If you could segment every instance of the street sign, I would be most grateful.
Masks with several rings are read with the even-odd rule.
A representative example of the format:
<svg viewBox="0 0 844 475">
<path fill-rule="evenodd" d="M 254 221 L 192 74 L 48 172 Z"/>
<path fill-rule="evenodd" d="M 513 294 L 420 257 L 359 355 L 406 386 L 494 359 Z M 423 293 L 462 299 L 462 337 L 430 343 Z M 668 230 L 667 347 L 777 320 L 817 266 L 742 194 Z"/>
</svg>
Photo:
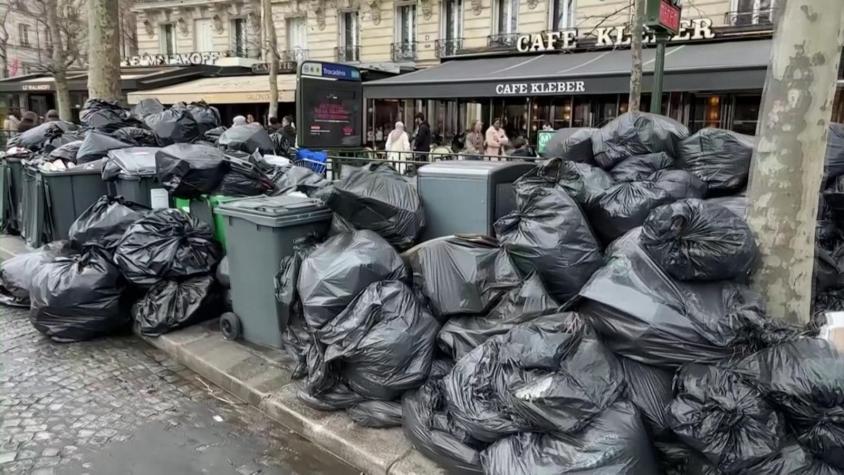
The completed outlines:
<svg viewBox="0 0 844 475">
<path fill-rule="evenodd" d="M 675 35 L 680 31 L 681 13 L 681 4 L 680 0 L 646 0 L 645 17 L 645 25 L 651 29 L 670 34 Z"/>
<path fill-rule="evenodd" d="M 536 150 L 539 155 L 543 154 L 551 137 L 554 135 L 555 131 L 546 131 L 542 130 L 537 133 L 537 148 Z"/>
<path fill-rule="evenodd" d="M 300 147 L 313 148 L 330 148 L 363 147 L 362 121 L 364 106 L 360 70 L 349 65 L 312 61 L 305 61 L 300 65 L 297 77 L 297 142 Z"/>
</svg>

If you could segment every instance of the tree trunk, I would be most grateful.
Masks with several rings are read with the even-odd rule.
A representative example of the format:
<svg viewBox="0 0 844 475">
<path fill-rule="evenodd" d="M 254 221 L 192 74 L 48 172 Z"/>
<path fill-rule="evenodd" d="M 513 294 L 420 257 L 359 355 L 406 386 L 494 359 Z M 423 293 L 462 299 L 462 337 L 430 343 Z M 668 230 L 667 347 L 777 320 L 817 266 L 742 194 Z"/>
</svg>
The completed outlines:
<svg viewBox="0 0 844 475">
<path fill-rule="evenodd" d="M 630 82 L 630 86 L 628 110 L 631 112 L 636 112 L 640 111 L 642 83 L 642 49 L 644 29 L 644 8 L 645 0 L 634 0 L 634 13 L 633 24 L 631 32 L 631 54 L 632 60 Z"/>
<path fill-rule="evenodd" d="M 49 0 L 46 4 L 46 20 L 51 39 L 51 56 L 50 60 L 51 64 L 50 68 L 52 72 L 56 91 L 56 103 L 59 116 L 62 120 L 68 121 L 72 121 L 71 112 L 69 87 L 67 83 L 67 59 L 58 18 L 58 0 Z"/>
<path fill-rule="evenodd" d="M 757 132 L 758 142 L 753 158 L 748 195 L 750 205 L 748 221 L 756 234 L 762 255 L 761 267 L 754 279 L 754 286 L 766 299 L 770 316 L 794 322 L 806 322 L 810 319 L 815 232 L 818 198 L 823 169 L 827 135 L 844 33 L 841 26 L 844 3 L 840 0 L 788 0 L 775 32 L 763 95 Z"/>
<path fill-rule="evenodd" d="M 120 82 L 120 63 L 118 2 L 113 0 L 88 0 L 88 22 L 89 26 L 88 51 L 88 89 L 89 97 L 115 101 L 122 100 L 122 94 Z"/>
<path fill-rule="evenodd" d="M 271 0 L 262 0 L 263 13 L 266 45 L 265 46 L 266 53 L 265 57 L 269 63 L 269 98 L 268 117 L 273 117 L 278 118 L 278 87 L 277 80 L 279 65 L 277 35 L 274 26 L 271 3 Z"/>
</svg>

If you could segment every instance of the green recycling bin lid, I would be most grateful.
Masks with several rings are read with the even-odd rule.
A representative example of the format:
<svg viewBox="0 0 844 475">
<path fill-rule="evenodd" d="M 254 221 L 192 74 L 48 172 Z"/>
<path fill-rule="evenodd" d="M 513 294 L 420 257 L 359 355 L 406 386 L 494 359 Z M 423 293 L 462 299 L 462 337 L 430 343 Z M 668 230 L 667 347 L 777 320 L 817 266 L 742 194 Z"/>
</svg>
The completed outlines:
<svg viewBox="0 0 844 475">
<path fill-rule="evenodd" d="M 283 227 L 327 220 L 331 219 L 331 210 L 324 205 L 322 201 L 316 199 L 281 195 L 283 196 L 268 196 L 252 197 L 234 200 L 221 204 L 215 211 L 222 216 L 242 218 L 256 224 L 271 227 Z"/>
</svg>

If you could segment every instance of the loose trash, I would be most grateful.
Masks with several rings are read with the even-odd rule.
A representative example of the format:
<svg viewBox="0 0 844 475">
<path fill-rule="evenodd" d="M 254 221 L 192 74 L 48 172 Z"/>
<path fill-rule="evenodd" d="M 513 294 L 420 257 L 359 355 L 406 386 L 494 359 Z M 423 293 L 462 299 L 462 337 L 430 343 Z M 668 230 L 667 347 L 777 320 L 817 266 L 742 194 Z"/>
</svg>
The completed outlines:
<svg viewBox="0 0 844 475">
<path fill-rule="evenodd" d="M 750 164 L 754 146 L 754 138 L 749 136 L 726 130 L 714 128 L 704 128 L 680 142 L 677 158 L 679 167 L 694 174 L 703 181 L 707 183 L 710 195 L 721 195 L 739 192 L 744 188 L 748 180 Z"/>
<path fill-rule="evenodd" d="M 664 189 L 649 181 L 639 181 L 637 182 L 626 182 L 617 184 L 605 191 L 587 210 L 589 221 L 597 234 L 606 245 L 634 228 L 642 225 L 652 210 L 658 207 L 672 202 L 673 198 Z"/>
<path fill-rule="evenodd" d="M 674 163 L 674 159 L 664 152 L 655 153 L 633 156 L 626 159 L 612 168 L 610 172 L 611 177 L 617 182 L 638 181 L 646 180 L 653 174 L 661 170 L 665 170 L 671 168 Z"/>
<path fill-rule="evenodd" d="M 680 123 L 668 117 L 647 113 L 633 113 L 629 112 L 621 115 L 596 131 L 592 136 L 592 145 L 595 161 L 606 170 L 611 169 L 624 160 L 633 156 L 661 152 L 665 152 L 672 157 L 676 157 L 680 141 L 688 137 L 688 129 Z"/>
<path fill-rule="evenodd" d="M 198 124 L 189 111 L 185 108 L 171 107 L 171 108 L 158 113 L 147 115 L 143 119 L 145 124 L 153 131 L 163 145 L 168 145 L 176 143 L 189 143 L 194 141 L 202 135 Z"/>
<path fill-rule="evenodd" d="M 246 125 L 235 126 L 224 131 L 219 137 L 217 144 L 227 150 L 244 152 L 248 154 L 258 151 L 263 154 L 273 154 L 275 151 L 275 147 L 266 130 L 261 127 L 255 127 Z"/>
<path fill-rule="evenodd" d="M 160 282 L 150 288 L 147 292 L 132 308 L 132 314 L 142 333 L 147 336 L 158 336 L 180 328 L 217 317 L 221 314 L 220 297 L 213 275 L 205 275 L 178 281 L 169 280 Z"/>
<path fill-rule="evenodd" d="M 566 128 L 556 131 L 551 137 L 547 143 L 544 150 L 541 154 L 543 158 L 559 158 L 563 160 L 570 160 L 576 162 L 582 162 L 593 163 L 593 158 L 592 143 L 591 138 L 597 129 L 589 128 Z"/>
<path fill-rule="evenodd" d="M 68 233 L 70 241 L 79 249 L 93 246 L 113 251 L 129 226 L 143 216 L 147 209 L 143 206 L 114 197 L 103 196 L 82 213 L 71 225 Z"/>
<path fill-rule="evenodd" d="M 220 246 L 213 238 L 211 227 L 175 209 L 161 209 L 151 211 L 130 225 L 117 245 L 114 255 L 114 260 L 127 280 L 139 286 L 151 286 L 163 280 L 177 279 L 212 273 L 221 256 Z"/>
<path fill-rule="evenodd" d="M 84 139 L 76 155 L 76 163 L 82 164 L 100 159 L 106 157 L 109 151 L 117 149 L 127 148 L 133 145 L 123 142 L 105 133 L 94 130 L 89 130 L 86 134 Z"/>
<path fill-rule="evenodd" d="M 0 264 L 0 303 L 11 306 L 29 308 L 30 304 L 29 294 L 32 287 L 32 280 L 44 265 L 51 262 L 57 258 L 70 256 L 73 252 L 68 241 L 55 241 L 45 245 L 34 251 L 25 253 L 3 260 Z"/>
<path fill-rule="evenodd" d="M 222 151 L 210 146 L 197 144 L 174 144 L 160 150 L 155 154 L 156 169 L 159 182 L 170 192 L 171 196 L 182 198 L 196 198 L 204 194 L 214 193 L 228 169 L 228 164 Z"/>
</svg>

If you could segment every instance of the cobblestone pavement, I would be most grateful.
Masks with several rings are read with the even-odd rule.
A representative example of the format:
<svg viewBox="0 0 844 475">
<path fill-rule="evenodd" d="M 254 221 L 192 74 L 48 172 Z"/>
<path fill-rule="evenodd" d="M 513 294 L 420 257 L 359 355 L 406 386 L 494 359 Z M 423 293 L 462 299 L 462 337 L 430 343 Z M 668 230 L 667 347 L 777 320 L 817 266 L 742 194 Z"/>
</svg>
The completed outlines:
<svg viewBox="0 0 844 475">
<path fill-rule="evenodd" d="M 43 337 L 29 324 L 26 311 L 0 307 L 0 473 L 63 474 L 225 474 L 358 473 L 349 466 L 271 421 L 253 408 L 237 401 L 220 389 L 211 386 L 162 353 L 132 336 L 118 337 L 74 344 L 56 344 Z"/>
</svg>

